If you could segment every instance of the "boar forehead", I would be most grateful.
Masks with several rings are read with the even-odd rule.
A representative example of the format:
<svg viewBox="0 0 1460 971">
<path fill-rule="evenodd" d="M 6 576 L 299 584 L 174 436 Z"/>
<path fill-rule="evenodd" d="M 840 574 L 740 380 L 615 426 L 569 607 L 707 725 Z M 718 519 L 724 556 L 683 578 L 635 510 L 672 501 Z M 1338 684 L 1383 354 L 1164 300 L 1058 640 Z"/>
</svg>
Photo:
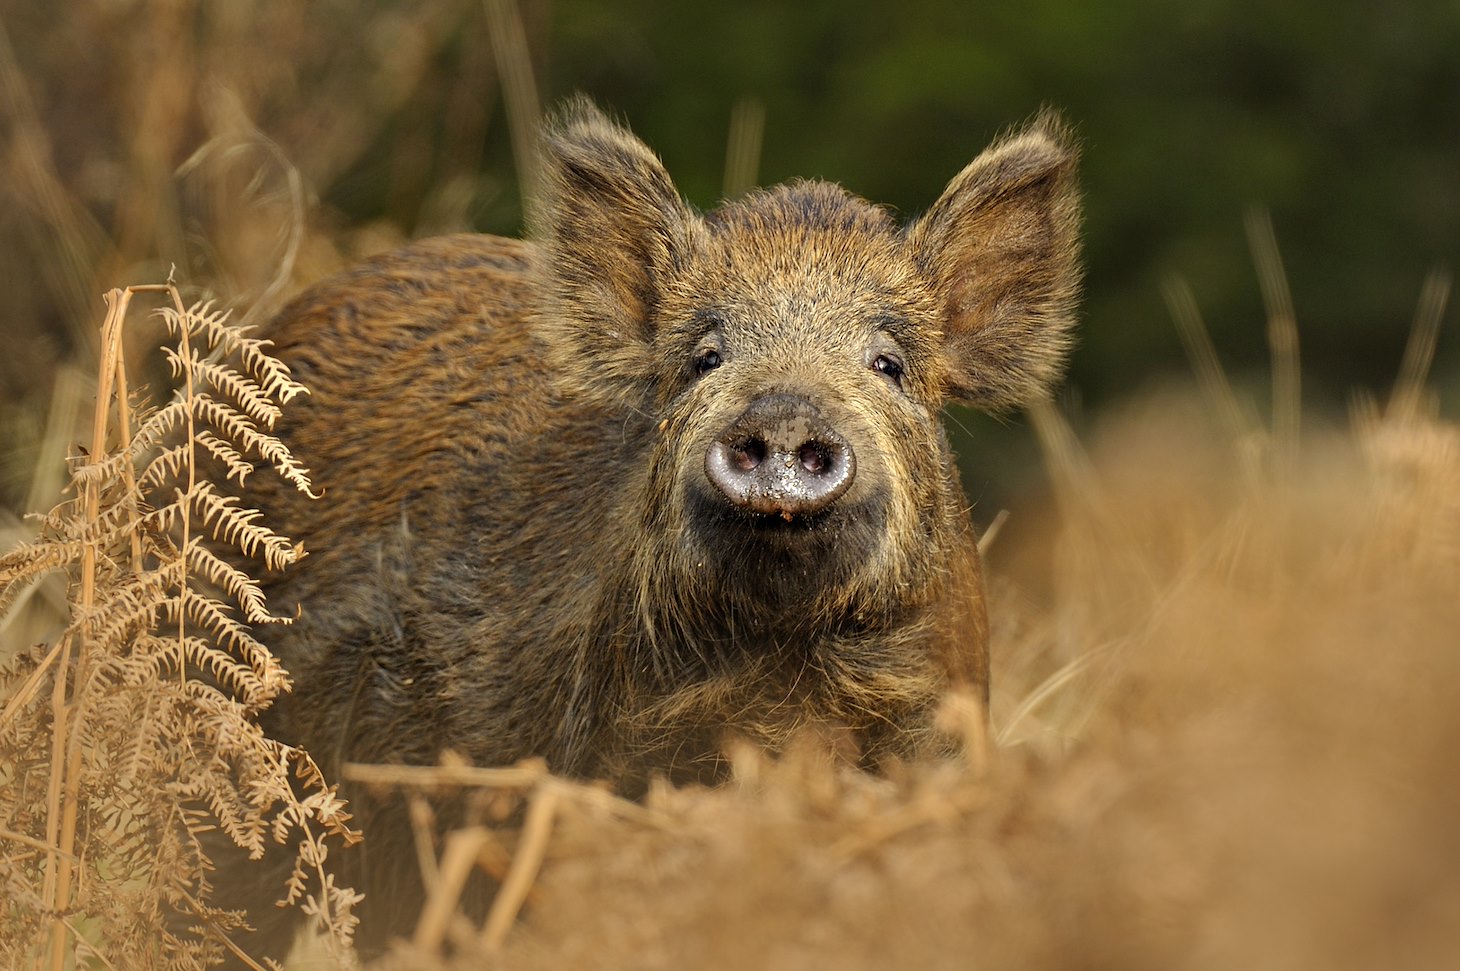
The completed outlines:
<svg viewBox="0 0 1460 971">
<path fill-rule="evenodd" d="M 698 314 L 698 320 L 724 320 L 729 338 L 742 346 L 730 350 L 743 353 L 793 344 L 836 351 L 858 347 L 873 329 L 887 329 L 907 353 L 929 352 L 937 336 L 937 308 L 929 284 L 905 250 L 902 233 L 887 212 L 831 184 L 802 182 L 754 193 L 707 215 L 703 250 L 688 269 L 684 294 L 697 310 L 712 310 L 714 315 Z"/>
</svg>

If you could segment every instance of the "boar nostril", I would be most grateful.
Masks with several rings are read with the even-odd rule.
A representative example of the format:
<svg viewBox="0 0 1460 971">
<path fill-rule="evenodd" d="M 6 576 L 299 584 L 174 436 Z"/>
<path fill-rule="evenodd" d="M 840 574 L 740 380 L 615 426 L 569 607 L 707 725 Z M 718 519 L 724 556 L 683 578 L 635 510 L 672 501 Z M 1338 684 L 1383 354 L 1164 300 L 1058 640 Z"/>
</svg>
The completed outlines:
<svg viewBox="0 0 1460 971">
<path fill-rule="evenodd" d="M 753 438 L 741 444 L 731 446 L 732 460 L 736 468 L 745 472 L 753 471 L 765 461 L 767 454 L 767 448 L 765 442 L 759 439 Z"/>
<path fill-rule="evenodd" d="M 806 471 L 814 475 L 820 475 L 831 463 L 831 458 L 826 446 L 818 442 L 808 442 L 802 446 L 799 457 L 801 464 Z"/>
</svg>

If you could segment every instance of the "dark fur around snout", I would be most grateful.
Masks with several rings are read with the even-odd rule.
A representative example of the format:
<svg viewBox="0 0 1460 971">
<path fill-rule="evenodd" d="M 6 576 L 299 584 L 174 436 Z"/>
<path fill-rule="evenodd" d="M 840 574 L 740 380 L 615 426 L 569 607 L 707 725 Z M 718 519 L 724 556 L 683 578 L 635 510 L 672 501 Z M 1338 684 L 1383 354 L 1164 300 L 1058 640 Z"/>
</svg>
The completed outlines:
<svg viewBox="0 0 1460 971">
<path fill-rule="evenodd" d="M 1074 155 L 1061 126 L 1047 115 L 978 156 L 923 216 L 906 225 L 833 185 L 801 182 L 752 194 L 705 215 L 686 207 L 653 153 L 581 100 L 545 128 L 541 152 L 544 194 L 533 210 L 530 242 L 466 235 L 422 241 L 315 286 L 282 313 L 270 336 L 311 395 L 285 416 L 282 430 L 326 493 L 316 504 L 279 491 L 265 509 L 311 556 L 272 585 L 272 605 L 300 617 L 272 643 L 297 685 L 268 717 L 281 738 L 304 746 L 332 773 L 345 761 L 432 763 L 448 748 L 483 766 L 542 756 L 556 772 L 606 780 L 632 795 L 656 775 L 711 782 L 722 776 L 721 745 L 735 735 L 775 748 L 806 726 L 839 726 L 869 765 L 941 750 L 931 713 L 949 687 L 987 691 L 986 625 L 976 544 L 939 414 L 949 399 L 1006 409 L 1044 392 L 1063 361 L 1078 278 Z M 419 894 L 408 816 L 395 798 L 347 789 L 367 841 L 331 860 L 342 883 L 365 890 L 360 940 L 368 949 L 412 926 Z M 270 921 L 283 876 L 240 865 L 220 875 L 220 901 Z"/>
</svg>

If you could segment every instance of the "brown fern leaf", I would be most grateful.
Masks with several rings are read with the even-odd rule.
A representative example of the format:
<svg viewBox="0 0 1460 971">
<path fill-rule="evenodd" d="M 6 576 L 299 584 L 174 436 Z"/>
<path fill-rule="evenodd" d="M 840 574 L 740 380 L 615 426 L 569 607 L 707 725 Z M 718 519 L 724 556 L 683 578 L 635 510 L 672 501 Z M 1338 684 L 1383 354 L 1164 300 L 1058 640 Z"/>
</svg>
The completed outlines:
<svg viewBox="0 0 1460 971">
<path fill-rule="evenodd" d="M 253 625 L 289 622 L 270 613 L 261 590 L 236 553 L 280 571 L 303 552 L 261 521 L 261 513 L 205 476 L 204 461 L 222 468 L 221 478 L 242 485 L 260 459 L 298 489 L 310 494 L 309 473 L 271 432 L 285 402 L 304 391 L 267 352 L 268 343 L 244 335 L 209 305 L 186 309 L 170 286 L 113 291 L 103 337 L 98 428 L 89 455 L 72 469 L 73 500 L 42 516 L 37 539 L 0 556 L 0 611 L 45 575 L 59 572 L 71 579 L 71 619 L 55 645 L 17 655 L 0 680 L 0 885 L 8 902 L 0 911 L 0 967 L 31 963 L 48 949 L 124 967 L 203 968 L 224 956 L 222 936 L 242 926 L 242 917 L 210 906 L 208 831 L 219 830 L 255 857 L 273 842 L 299 844 L 295 879 L 279 893 L 304 905 L 344 947 L 352 928 L 352 892 L 335 886 L 325 866 L 328 840 L 354 841 L 343 805 L 308 755 L 269 739 L 252 718 L 291 683 L 285 671 L 254 635 Z M 148 290 L 165 292 L 175 305 L 161 312 L 179 345 L 164 350 L 180 386 L 156 409 L 129 399 L 120 334 L 132 296 Z"/>
</svg>

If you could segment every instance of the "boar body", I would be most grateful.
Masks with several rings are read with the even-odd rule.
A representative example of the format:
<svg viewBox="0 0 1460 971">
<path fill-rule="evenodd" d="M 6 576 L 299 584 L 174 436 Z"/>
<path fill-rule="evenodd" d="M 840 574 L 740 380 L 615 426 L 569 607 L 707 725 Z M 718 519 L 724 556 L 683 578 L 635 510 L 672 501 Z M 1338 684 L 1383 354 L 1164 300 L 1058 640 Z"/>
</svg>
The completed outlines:
<svg viewBox="0 0 1460 971">
<path fill-rule="evenodd" d="M 312 395 L 284 418 L 283 432 L 325 492 L 319 503 L 278 494 L 268 511 L 311 555 L 270 592 L 275 609 L 300 609 L 274 644 L 297 686 L 271 715 L 274 730 L 334 771 L 342 761 L 432 763 L 448 748 L 483 766 L 541 756 L 553 770 L 639 792 L 653 776 L 711 782 L 723 776 L 723 743 L 737 735 L 774 749 L 805 727 L 836 727 L 865 766 L 940 750 L 931 714 L 949 688 L 987 693 L 987 630 L 976 542 L 939 414 L 949 399 L 1004 409 L 1042 393 L 1061 367 L 1077 280 L 1073 153 L 1059 125 L 1046 116 L 975 159 L 927 213 L 907 226 L 833 185 L 806 181 L 757 192 L 702 216 L 684 205 L 655 156 L 584 102 L 571 103 L 544 131 L 544 189 L 526 242 L 471 235 L 425 240 L 314 287 L 283 312 L 270 336 Z M 362 927 L 367 946 L 409 929 L 415 913 L 397 894 L 414 879 L 415 854 L 399 804 L 355 792 L 367 843 L 341 879 L 367 891 Z"/>
</svg>

